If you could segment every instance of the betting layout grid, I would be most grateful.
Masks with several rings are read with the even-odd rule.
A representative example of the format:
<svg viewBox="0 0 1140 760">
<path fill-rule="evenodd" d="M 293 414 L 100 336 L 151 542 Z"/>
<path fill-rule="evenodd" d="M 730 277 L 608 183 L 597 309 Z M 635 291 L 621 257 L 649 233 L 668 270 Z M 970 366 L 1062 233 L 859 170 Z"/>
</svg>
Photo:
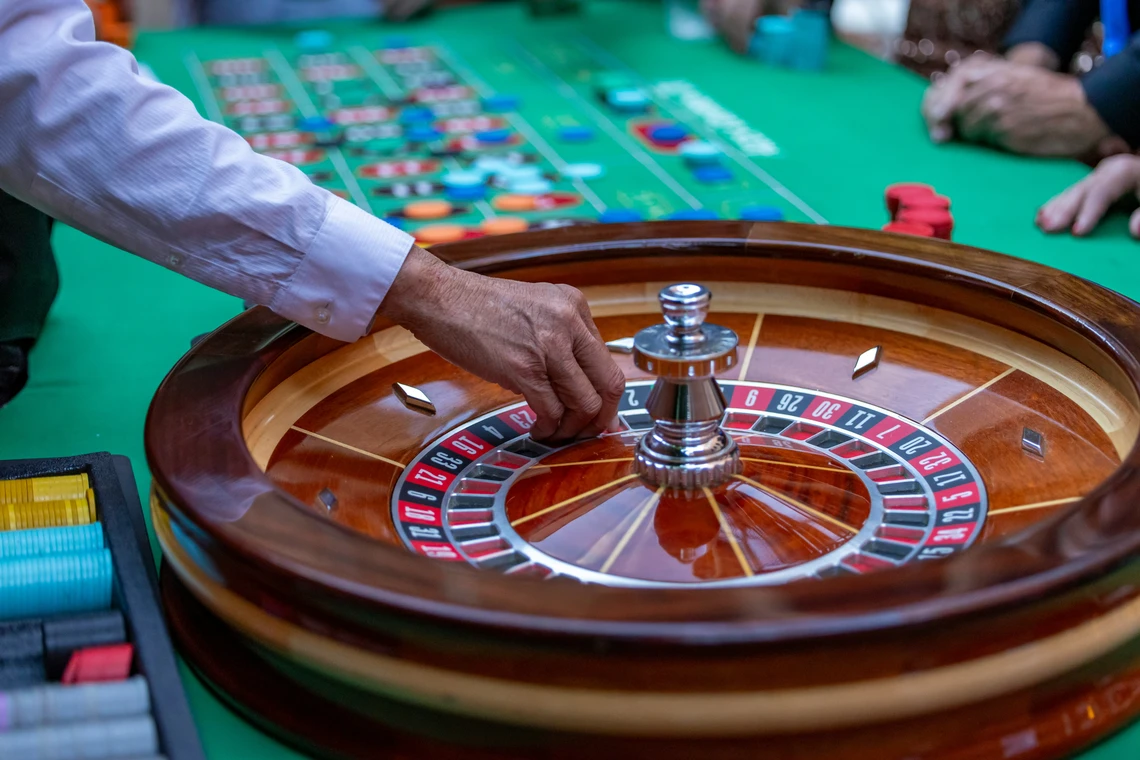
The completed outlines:
<svg viewBox="0 0 1140 760">
<path fill-rule="evenodd" d="M 83 458 L 0 463 L 0 756 L 36 760 L 159 758 L 198 760 L 203 757 L 176 669 L 173 654 L 158 607 L 149 548 L 129 463 L 121 457 L 93 455 Z"/>
<path fill-rule="evenodd" d="M 634 208 L 608 207 L 589 185 L 607 174 L 602 162 L 570 162 L 522 116 L 519 96 L 494 92 L 443 45 L 411 46 L 401 40 L 376 51 L 352 44 L 329 52 L 330 39 L 322 39 L 316 47 L 326 52 L 307 52 L 288 57 L 278 49 L 265 50 L 262 56 L 201 61 L 193 54 L 185 57 L 209 116 L 244 135 L 255 150 L 296 165 L 317 183 L 394 224 L 409 229 L 425 244 L 574 223 L 639 221 L 647 215 Z M 623 71 L 603 71 L 596 75 L 596 97 L 624 129 L 616 150 L 680 157 L 696 182 L 712 186 L 733 182 L 734 174 L 722 162 L 721 148 L 659 112 L 646 89 Z M 568 144 L 594 143 L 605 130 L 577 124 L 559 128 L 555 142 Z M 668 219 L 717 219 L 687 190 L 681 194 L 690 206 L 661 216 Z M 773 205 L 744 204 L 736 216 L 757 221 L 782 221 L 784 211 Z M 598 126 L 613 126 L 603 117 Z"/>
</svg>

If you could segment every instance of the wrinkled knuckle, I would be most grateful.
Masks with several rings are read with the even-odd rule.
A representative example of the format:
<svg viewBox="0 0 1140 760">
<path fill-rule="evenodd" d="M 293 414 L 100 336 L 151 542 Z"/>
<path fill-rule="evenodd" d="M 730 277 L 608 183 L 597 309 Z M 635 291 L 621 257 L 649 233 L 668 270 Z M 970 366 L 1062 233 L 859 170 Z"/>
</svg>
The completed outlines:
<svg viewBox="0 0 1140 760">
<path fill-rule="evenodd" d="M 600 413 L 604 405 L 603 400 L 598 396 L 592 394 L 589 398 L 585 399 L 581 406 L 581 411 L 586 419 L 592 419 Z"/>
<path fill-rule="evenodd" d="M 625 389 L 625 378 L 620 371 L 614 371 L 610 376 L 601 390 L 601 392 L 606 400 L 612 401 L 620 399 Z"/>
</svg>

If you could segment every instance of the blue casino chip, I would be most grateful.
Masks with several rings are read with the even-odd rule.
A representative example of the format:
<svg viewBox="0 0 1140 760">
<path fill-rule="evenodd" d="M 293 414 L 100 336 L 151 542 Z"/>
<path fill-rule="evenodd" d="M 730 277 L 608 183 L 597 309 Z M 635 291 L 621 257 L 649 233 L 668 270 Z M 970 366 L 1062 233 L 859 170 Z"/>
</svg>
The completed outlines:
<svg viewBox="0 0 1140 760">
<path fill-rule="evenodd" d="M 731 171 L 725 167 L 718 165 L 697 166 L 693 171 L 694 178 L 703 183 L 712 184 L 730 181 L 734 178 Z"/>
<path fill-rule="evenodd" d="M 435 128 L 429 125 L 418 124 L 406 128 L 404 132 L 404 138 L 412 142 L 430 142 L 438 139 L 442 136 L 442 132 Z"/>
<path fill-rule="evenodd" d="M 487 193 L 487 188 L 484 184 L 478 186 L 456 187 L 448 187 L 445 191 L 445 195 L 449 200 L 458 201 L 470 201 L 481 200 L 485 198 Z"/>
<path fill-rule="evenodd" d="M 585 126 L 569 126 L 558 129 L 558 136 L 561 141 L 571 143 L 581 143 L 591 141 L 595 135 L 594 130 Z"/>
<path fill-rule="evenodd" d="M 645 221 L 644 215 L 639 212 L 632 209 L 620 208 L 607 209 L 599 214 L 598 221 L 602 223 L 627 223 Z"/>
<path fill-rule="evenodd" d="M 424 107 L 410 106 L 404 108 L 400 114 L 399 120 L 401 124 L 421 124 L 431 122 L 435 120 L 435 114 L 431 109 Z"/>
<path fill-rule="evenodd" d="M 785 217 L 783 212 L 779 207 L 768 205 L 753 204 L 743 207 L 740 211 L 739 218 L 746 221 L 767 222 L 783 221 Z"/>
<path fill-rule="evenodd" d="M 493 112 L 505 112 L 518 110 L 521 104 L 520 98 L 516 95 L 504 94 L 494 94 L 483 99 L 483 105 L 485 110 Z"/>
<path fill-rule="evenodd" d="M 650 139 L 656 142 L 677 142 L 685 139 L 688 134 L 687 130 L 677 125 L 660 125 L 650 129 L 648 135 Z"/>
<path fill-rule="evenodd" d="M 720 217 L 713 211 L 706 209 L 686 209 L 674 212 L 665 216 L 664 219 L 677 221 L 682 220 L 687 221 L 716 220 Z"/>
<path fill-rule="evenodd" d="M 294 45 L 300 52 L 309 54 L 325 52 L 332 47 L 335 41 L 334 35 L 327 30 L 315 29 L 302 31 L 296 34 L 294 38 Z"/>
<path fill-rule="evenodd" d="M 510 129 L 494 129 L 476 132 L 474 136 L 478 142 L 486 144 L 501 144 L 506 142 L 510 139 L 511 133 Z"/>
<path fill-rule="evenodd" d="M 335 126 L 331 120 L 322 116 L 316 116 L 314 117 L 307 117 L 298 121 L 296 127 L 299 131 L 310 132 L 318 132 L 330 130 Z"/>
</svg>

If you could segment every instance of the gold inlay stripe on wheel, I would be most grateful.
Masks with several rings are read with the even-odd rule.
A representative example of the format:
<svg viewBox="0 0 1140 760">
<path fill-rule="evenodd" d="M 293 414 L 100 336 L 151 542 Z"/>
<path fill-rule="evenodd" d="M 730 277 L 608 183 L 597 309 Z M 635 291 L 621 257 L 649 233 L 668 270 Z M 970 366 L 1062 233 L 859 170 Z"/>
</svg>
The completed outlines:
<svg viewBox="0 0 1140 760">
<path fill-rule="evenodd" d="M 519 518 L 511 522 L 512 527 L 520 525 L 560 509 L 573 503 L 634 479 L 639 476 L 636 474 L 630 474 L 611 481 L 547 507 L 537 512 Z"/>
<path fill-rule="evenodd" d="M 710 488 L 704 486 L 702 490 L 717 520 L 721 530 L 729 544 L 733 553 L 740 565 L 743 574 L 748 577 L 752 577 L 754 573 L 735 535 L 727 522 L 722 510 Z"/>
<path fill-rule="evenodd" d="M 775 490 L 763 485 L 756 481 L 741 475 L 735 475 L 734 478 L 759 490 L 796 509 L 848 532 L 858 533 L 859 529 L 849 525 L 836 518 Z"/>
</svg>

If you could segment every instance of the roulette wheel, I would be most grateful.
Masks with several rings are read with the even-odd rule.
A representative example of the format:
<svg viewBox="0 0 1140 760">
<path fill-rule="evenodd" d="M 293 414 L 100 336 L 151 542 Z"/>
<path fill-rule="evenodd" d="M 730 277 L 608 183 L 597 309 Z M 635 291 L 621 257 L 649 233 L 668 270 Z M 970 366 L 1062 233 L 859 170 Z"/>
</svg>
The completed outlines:
<svg viewBox="0 0 1140 760">
<path fill-rule="evenodd" d="M 255 308 L 196 345 L 159 387 L 147 424 L 154 524 L 164 550 L 163 594 L 173 631 L 188 660 L 210 686 L 252 721 L 306 751 L 328 757 L 551 758 L 608 757 L 1050 758 L 1065 755 L 1120 727 L 1140 712 L 1140 518 L 1136 444 L 1140 380 L 1140 307 L 1118 294 L 1044 266 L 941 241 L 841 228 L 735 222 L 679 222 L 578 227 L 467 241 L 433 250 L 449 263 L 499 277 L 569 283 L 584 291 L 600 332 L 627 377 L 617 425 L 598 438 L 557 445 L 529 438 L 534 415 L 522 399 L 452 366 L 391 323 L 351 346 L 328 340 Z"/>
</svg>

